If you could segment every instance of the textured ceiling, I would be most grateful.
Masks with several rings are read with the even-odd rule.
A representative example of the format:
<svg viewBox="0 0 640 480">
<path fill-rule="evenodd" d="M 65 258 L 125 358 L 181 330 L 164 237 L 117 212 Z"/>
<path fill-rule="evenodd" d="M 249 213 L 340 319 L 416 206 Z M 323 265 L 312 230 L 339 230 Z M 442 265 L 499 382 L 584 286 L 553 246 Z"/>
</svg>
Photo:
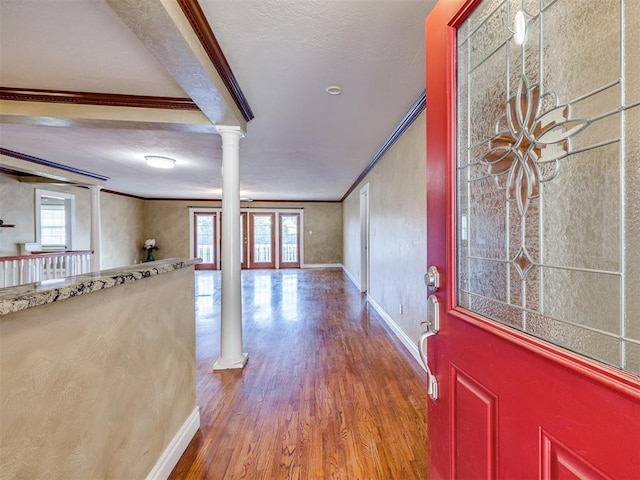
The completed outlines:
<svg viewBox="0 0 640 480">
<path fill-rule="evenodd" d="M 378 151 L 424 88 L 424 21 L 434 1 L 430 0 L 200 0 L 200 5 L 255 115 L 240 146 L 241 195 L 256 199 L 339 200 Z M 211 121 L 222 123 L 233 117 L 226 92 L 218 93 L 215 78 L 209 83 L 206 66 L 195 65 L 189 37 L 182 43 L 175 40 L 179 29 L 157 28 L 170 17 L 157 0 L 0 0 L 0 84 L 4 87 L 51 89 L 192 98 L 206 114 L 187 125 L 182 119 L 156 123 L 155 118 L 168 112 L 148 112 L 142 122 L 138 113 L 125 109 L 94 112 L 93 107 L 43 110 L 44 106 L 20 105 L 21 111 L 8 113 L 6 101 L 0 116 L 0 147 L 108 176 L 105 188 L 149 198 L 217 198 L 221 192 L 221 139 L 213 132 Z M 176 168 L 169 171 L 150 170 L 144 163 L 144 154 L 169 155 L 177 160 Z M 329 97 L 324 88 L 335 83 L 343 87 L 342 95 Z"/>
<path fill-rule="evenodd" d="M 0 85 L 7 87 L 13 87 L 177 97 L 188 96 L 105 2 L 93 0 L 0 0 Z"/>
</svg>

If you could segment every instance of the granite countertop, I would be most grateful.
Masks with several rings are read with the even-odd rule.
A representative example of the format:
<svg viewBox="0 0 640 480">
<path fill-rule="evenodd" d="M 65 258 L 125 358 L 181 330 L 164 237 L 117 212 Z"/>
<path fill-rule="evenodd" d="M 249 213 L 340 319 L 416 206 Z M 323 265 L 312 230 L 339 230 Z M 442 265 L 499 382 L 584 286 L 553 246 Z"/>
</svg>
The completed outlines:
<svg viewBox="0 0 640 480">
<path fill-rule="evenodd" d="M 147 263 L 143 263 L 107 270 L 39 282 L 0 289 L 0 316 L 37 306 L 55 302 L 113 287 L 121 284 L 128 283 L 195 265 L 203 261 L 199 259 L 191 259 L 171 258 Z"/>
</svg>

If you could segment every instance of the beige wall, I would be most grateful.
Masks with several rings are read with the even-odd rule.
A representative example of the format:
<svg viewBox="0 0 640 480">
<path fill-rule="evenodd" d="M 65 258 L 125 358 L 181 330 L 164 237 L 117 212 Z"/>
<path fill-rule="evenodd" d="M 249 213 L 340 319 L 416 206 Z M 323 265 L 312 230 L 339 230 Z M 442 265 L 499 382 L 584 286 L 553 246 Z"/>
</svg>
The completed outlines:
<svg viewBox="0 0 640 480">
<path fill-rule="evenodd" d="M 4 228 L 0 230 L 0 256 L 20 255 L 20 244 L 35 241 L 35 190 L 40 189 L 58 192 L 70 193 L 75 195 L 76 229 L 75 233 L 74 248 L 78 250 L 86 250 L 90 248 L 90 229 L 91 225 L 90 208 L 90 193 L 88 189 L 76 187 L 68 187 L 52 184 L 37 184 L 20 182 L 16 177 L 2 173 L 0 173 L 0 216 L 7 224 L 16 224 L 15 228 L 10 229 Z"/>
<path fill-rule="evenodd" d="M 144 233 L 144 201 L 139 199 L 107 193 L 101 193 L 101 217 L 102 239 L 102 267 L 106 269 L 132 264 L 144 260 L 145 252 L 142 248 L 145 240 Z"/>
<path fill-rule="evenodd" d="M 102 192 L 101 197 L 102 241 L 103 268 L 112 268 L 144 261 L 145 255 L 142 246 L 147 238 L 155 238 L 159 249 L 155 254 L 155 259 L 189 256 L 189 206 L 220 207 L 220 201 L 144 200 Z M 85 188 L 37 185 L 19 182 L 15 177 L 0 173 L 0 218 L 17 227 L 0 229 L 0 256 L 20 255 L 20 244 L 35 241 L 34 216 L 34 189 L 38 188 L 73 193 L 76 197 L 76 249 L 90 249 L 91 214 L 90 209 L 90 192 Z M 254 202 L 242 204 L 243 208 L 268 208 L 273 209 L 300 208 L 304 209 L 304 264 L 341 264 L 343 252 L 342 227 L 342 204 L 338 202 Z"/>
<path fill-rule="evenodd" d="M 0 228 L 0 256 L 12 256 L 20 254 L 19 243 L 34 242 L 35 238 L 34 201 L 34 187 L 23 184 L 17 181 L 15 177 L 0 173 L 0 218 L 7 224 L 15 224 L 15 228 Z"/>
<path fill-rule="evenodd" d="M 88 189 L 77 187 L 67 187 L 50 184 L 21 183 L 16 177 L 0 173 L 0 218 L 9 224 L 16 224 L 15 228 L 0 228 L 0 256 L 12 256 L 20 254 L 20 244 L 35 241 L 35 188 L 53 191 L 75 194 L 76 225 L 74 249 L 89 250 L 91 245 L 91 222 L 90 193 Z M 100 196 L 101 202 L 103 268 L 111 268 L 131 264 L 142 259 L 143 231 L 143 200 L 102 192 Z"/>
<path fill-rule="evenodd" d="M 253 202 L 242 204 L 242 208 L 268 208 L 273 209 L 304 208 L 304 264 L 342 264 L 342 205 L 338 202 Z M 145 238 L 155 238 L 159 249 L 156 253 L 155 258 L 184 257 L 189 257 L 189 207 L 207 207 L 220 208 L 221 202 L 162 200 L 145 201 Z"/>
<path fill-rule="evenodd" d="M 360 281 L 360 188 L 369 183 L 370 235 L 370 298 L 380 305 L 403 332 L 416 344 L 422 329 L 419 323 L 426 318 L 426 292 L 422 277 L 426 271 L 426 160 L 425 116 L 423 112 L 362 182 L 345 200 L 343 206 L 344 254 L 343 264 L 350 275 Z M 404 314 L 399 313 L 399 304 L 403 304 Z"/>
<path fill-rule="evenodd" d="M 195 324 L 193 267 L 191 267 L 11 314 L 0 316 L 0 370 L 2 374 L 0 393 L 0 479 L 141 479 L 146 477 L 172 439 L 196 407 L 195 386 Z"/>
</svg>

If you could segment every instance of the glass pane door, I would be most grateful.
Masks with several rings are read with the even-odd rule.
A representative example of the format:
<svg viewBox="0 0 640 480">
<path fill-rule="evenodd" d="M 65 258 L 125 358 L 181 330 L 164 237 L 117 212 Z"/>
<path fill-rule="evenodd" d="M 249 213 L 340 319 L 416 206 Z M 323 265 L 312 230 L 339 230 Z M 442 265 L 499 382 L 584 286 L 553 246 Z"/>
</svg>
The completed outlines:
<svg viewBox="0 0 640 480">
<path fill-rule="evenodd" d="M 241 247 L 240 251 L 241 257 L 241 269 L 248 269 L 248 247 L 249 243 L 247 223 L 247 213 L 241 212 L 240 234 L 241 240 Z"/>
<path fill-rule="evenodd" d="M 194 251 L 195 257 L 202 258 L 203 262 L 195 267 L 198 269 L 217 269 L 216 226 L 216 213 L 194 212 L 194 241 L 195 239 Z"/>
<path fill-rule="evenodd" d="M 251 230 L 250 234 L 251 240 L 251 260 L 250 268 L 275 268 L 275 232 L 274 228 L 275 220 L 275 213 L 250 213 Z"/>
<path fill-rule="evenodd" d="M 458 184 L 457 203 L 458 305 L 494 320 L 592 358 L 637 374 L 640 370 L 640 230 L 638 226 L 640 163 L 640 60 L 637 30 L 640 20 L 638 0 L 602 1 L 549 0 L 484 1 L 458 30 L 457 72 Z"/>
<path fill-rule="evenodd" d="M 299 244 L 300 246 L 299 232 L 300 214 L 296 213 L 292 214 L 280 214 L 280 268 L 300 268 Z"/>
</svg>

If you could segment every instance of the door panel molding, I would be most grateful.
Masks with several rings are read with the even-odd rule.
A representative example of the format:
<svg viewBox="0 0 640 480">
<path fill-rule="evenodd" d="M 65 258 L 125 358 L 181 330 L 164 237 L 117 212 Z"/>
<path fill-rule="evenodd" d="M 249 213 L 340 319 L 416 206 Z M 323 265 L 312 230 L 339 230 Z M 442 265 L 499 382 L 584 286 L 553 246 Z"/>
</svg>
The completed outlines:
<svg viewBox="0 0 640 480">
<path fill-rule="evenodd" d="M 497 410 L 498 400 L 497 396 L 477 380 L 454 364 L 451 364 L 451 428 L 452 437 L 451 441 L 453 452 L 451 469 L 453 478 L 481 478 L 492 479 L 496 478 L 497 451 Z"/>
<path fill-rule="evenodd" d="M 619 393 L 640 402 L 640 380 L 634 375 L 606 365 L 585 357 L 504 325 L 487 319 L 480 315 L 459 307 L 448 310 L 448 314 L 509 342 L 515 347 L 523 349 L 540 356 L 552 362 L 561 367 L 584 376 Z M 456 286 L 452 286 L 452 295 Z"/>
<path fill-rule="evenodd" d="M 570 478 L 600 480 L 606 480 L 610 478 L 588 462 L 577 453 L 549 434 L 542 427 L 540 430 L 540 480 L 550 480 Z"/>
</svg>

